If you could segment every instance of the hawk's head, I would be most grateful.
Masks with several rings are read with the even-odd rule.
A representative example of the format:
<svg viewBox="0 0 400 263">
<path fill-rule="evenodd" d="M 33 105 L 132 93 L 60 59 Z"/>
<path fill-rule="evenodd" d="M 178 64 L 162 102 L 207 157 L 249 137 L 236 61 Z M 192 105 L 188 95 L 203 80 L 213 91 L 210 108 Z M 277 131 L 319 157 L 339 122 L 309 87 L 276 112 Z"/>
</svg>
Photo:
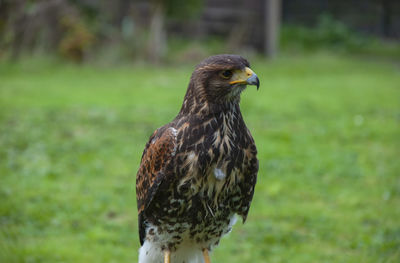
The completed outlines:
<svg viewBox="0 0 400 263">
<path fill-rule="evenodd" d="M 249 62 L 243 57 L 236 55 L 229 55 L 216 55 L 207 58 L 197 65 L 192 75 L 187 94 L 186 95 L 184 104 L 187 103 L 192 104 L 191 106 L 198 106 L 193 104 L 200 104 L 204 103 L 223 104 L 227 102 L 239 101 L 241 92 L 246 88 L 246 85 L 256 85 L 259 89 L 259 80 L 257 76 L 250 68 Z"/>
</svg>

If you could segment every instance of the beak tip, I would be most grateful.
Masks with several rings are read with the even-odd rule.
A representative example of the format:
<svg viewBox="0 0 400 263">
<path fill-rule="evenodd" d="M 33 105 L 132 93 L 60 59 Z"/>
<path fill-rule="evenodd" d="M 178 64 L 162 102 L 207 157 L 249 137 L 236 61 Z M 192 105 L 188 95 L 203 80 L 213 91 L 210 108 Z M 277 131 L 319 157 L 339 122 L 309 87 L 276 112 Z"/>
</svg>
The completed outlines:
<svg viewBox="0 0 400 263">
<path fill-rule="evenodd" d="M 257 88 L 258 91 L 260 84 L 260 82 L 258 76 L 255 74 L 254 74 L 247 80 L 247 84 L 251 85 L 255 85 Z"/>
</svg>

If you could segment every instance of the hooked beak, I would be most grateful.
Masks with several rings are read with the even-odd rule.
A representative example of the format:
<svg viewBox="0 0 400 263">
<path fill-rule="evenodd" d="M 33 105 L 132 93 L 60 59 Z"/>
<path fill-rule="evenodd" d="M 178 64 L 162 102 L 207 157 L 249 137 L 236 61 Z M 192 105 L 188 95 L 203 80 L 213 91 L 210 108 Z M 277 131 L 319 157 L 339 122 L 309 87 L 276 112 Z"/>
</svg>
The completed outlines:
<svg viewBox="0 0 400 263">
<path fill-rule="evenodd" d="M 232 77 L 233 80 L 230 83 L 231 85 L 236 84 L 255 85 L 257 87 L 257 91 L 259 88 L 260 82 L 257 76 L 249 67 L 245 67 L 245 69 L 243 70 L 241 70 L 235 73 Z"/>
</svg>

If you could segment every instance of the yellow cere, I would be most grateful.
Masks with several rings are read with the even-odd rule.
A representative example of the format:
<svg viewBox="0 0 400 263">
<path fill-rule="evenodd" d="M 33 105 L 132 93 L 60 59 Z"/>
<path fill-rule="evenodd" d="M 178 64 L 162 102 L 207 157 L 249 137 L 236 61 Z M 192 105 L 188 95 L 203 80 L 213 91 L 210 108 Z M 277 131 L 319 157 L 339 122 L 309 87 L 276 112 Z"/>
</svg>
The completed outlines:
<svg viewBox="0 0 400 263">
<path fill-rule="evenodd" d="M 246 82 L 248 78 L 255 74 L 249 67 L 245 67 L 245 69 L 243 70 L 239 70 L 235 71 L 233 76 L 232 77 L 232 82 L 231 80 L 230 84 L 235 84 L 240 83 L 244 84 L 248 83 Z"/>
</svg>

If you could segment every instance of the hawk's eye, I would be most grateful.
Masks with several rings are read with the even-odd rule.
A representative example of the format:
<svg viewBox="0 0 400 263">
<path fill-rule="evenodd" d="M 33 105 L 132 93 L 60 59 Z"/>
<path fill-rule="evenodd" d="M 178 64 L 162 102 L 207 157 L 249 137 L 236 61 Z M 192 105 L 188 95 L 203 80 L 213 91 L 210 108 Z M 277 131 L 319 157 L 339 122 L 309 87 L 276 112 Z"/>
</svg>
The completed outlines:
<svg viewBox="0 0 400 263">
<path fill-rule="evenodd" d="M 232 77 L 233 74 L 231 70 L 226 70 L 224 72 L 223 70 L 220 74 L 221 76 L 222 77 L 226 79 L 230 79 L 228 78 Z"/>
</svg>

